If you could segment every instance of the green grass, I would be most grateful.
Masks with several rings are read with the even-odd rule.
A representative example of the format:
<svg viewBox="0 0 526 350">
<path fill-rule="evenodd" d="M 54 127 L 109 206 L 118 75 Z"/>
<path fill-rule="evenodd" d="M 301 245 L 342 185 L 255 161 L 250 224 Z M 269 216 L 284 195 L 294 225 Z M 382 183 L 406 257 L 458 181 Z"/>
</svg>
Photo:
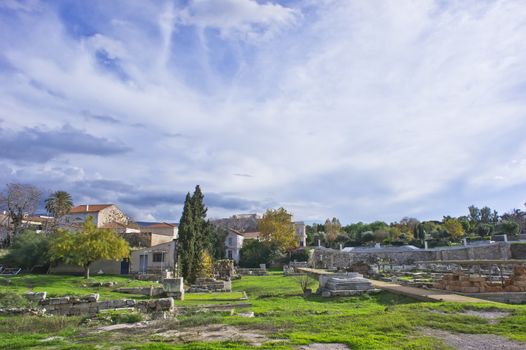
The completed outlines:
<svg viewBox="0 0 526 350">
<path fill-rule="evenodd" d="M 277 271 L 265 276 L 257 277 L 247 276 L 233 282 L 234 291 L 230 293 L 186 294 L 186 300 L 175 305 L 190 306 L 218 303 L 234 303 L 242 297 L 242 291 L 246 291 L 256 317 L 249 318 L 232 315 L 228 312 L 188 314 L 173 320 L 163 321 L 163 330 L 218 324 L 225 324 L 252 331 L 267 334 L 274 342 L 264 343 L 261 349 L 291 349 L 301 344 L 334 342 L 346 344 L 352 349 L 448 349 L 440 340 L 420 335 L 419 327 L 434 328 L 453 332 L 477 334 L 494 334 L 526 343 L 526 306 L 520 306 L 491 303 L 460 304 L 456 303 L 425 303 L 383 292 L 375 295 L 328 299 L 315 295 L 304 297 L 297 279 L 293 277 L 285 277 Z M 158 336 L 153 332 L 110 332 L 101 334 L 86 331 L 92 326 L 80 326 L 82 318 L 40 317 L 18 317 L 0 317 L 0 349 L 44 348 L 65 349 L 91 349 L 95 347 L 121 349 L 244 349 L 249 347 L 245 342 L 184 343 L 177 339 L 166 339 Z M 26 291 L 28 283 L 42 281 L 45 286 L 38 286 L 43 290 L 53 290 L 59 294 L 69 294 L 74 291 L 92 293 L 91 289 L 82 287 L 82 278 L 61 276 L 20 276 L 12 289 Z M 469 309 L 506 311 L 511 314 L 495 324 L 490 324 L 486 319 L 461 313 Z M 112 280 L 124 284 L 146 283 L 113 276 L 109 277 L 94 277 L 98 281 Z M 133 322 L 135 315 L 113 315 L 111 322 Z"/>
<path fill-rule="evenodd" d="M 94 276 L 88 280 L 78 276 L 56 275 L 42 275 L 22 274 L 24 275 L 14 276 L 9 278 L 12 283 L 7 286 L 0 286 L 0 290 L 5 289 L 15 293 L 22 294 L 28 291 L 40 292 L 45 291 L 48 293 L 48 297 L 53 297 L 69 295 L 85 295 L 95 293 L 100 293 L 100 300 L 106 300 L 128 298 L 145 298 L 145 296 L 122 293 L 113 292 L 113 290 L 119 287 L 135 287 L 155 285 L 160 285 L 153 282 L 135 280 L 125 276 Z M 110 281 L 118 283 L 112 287 L 90 287 L 88 283 L 97 282 L 109 282 Z"/>
<path fill-rule="evenodd" d="M 225 293 L 186 293 L 185 296 L 184 301 L 177 301 L 176 304 L 178 306 L 195 306 L 205 304 L 228 304 L 238 302 L 246 302 L 245 300 L 241 300 L 244 296 L 242 292 L 229 292 Z"/>
</svg>

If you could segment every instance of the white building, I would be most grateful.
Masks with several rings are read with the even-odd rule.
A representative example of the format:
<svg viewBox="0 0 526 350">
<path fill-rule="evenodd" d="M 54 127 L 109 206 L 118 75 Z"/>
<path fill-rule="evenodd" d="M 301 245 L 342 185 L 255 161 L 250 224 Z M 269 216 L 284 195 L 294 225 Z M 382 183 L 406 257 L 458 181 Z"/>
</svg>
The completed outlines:
<svg viewBox="0 0 526 350">
<path fill-rule="evenodd" d="M 238 264 L 240 260 L 240 251 L 243 246 L 243 241 L 251 239 L 255 239 L 259 240 L 260 232 L 246 232 L 242 233 L 233 229 L 229 229 L 229 232 L 225 239 L 226 257 L 228 259 L 234 260 Z"/>
<path fill-rule="evenodd" d="M 294 225 L 297 236 L 298 236 L 299 244 L 300 247 L 306 247 L 307 244 L 306 243 L 307 236 L 306 231 L 306 225 L 303 223 L 305 222 L 294 222 Z"/>
<path fill-rule="evenodd" d="M 178 238 L 178 228 L 177 224 L 163 222 L 161 223 L 157 223 L 151 224 L 141 225 L 140 229 L 141 233 L 149 235 L 150 239 L 150 245 L 153 246 L 171 241 Z"/>
<path fill-rule="evenodd" d="M 125 225 L 129 224 L 129 219 L 115 204 L 88 204 L 84 205 L 81 205 L 71 208 L 70 212 L 61 218 L 61 225 L 66 226 L 72 226 L 74 227 L 82 224 L 88 216 L 92 217 L 97 227 L 102 227 L 113 222 L 119 223 Z"/>
<path fill-rule="evenodd" d="M 132 251 L 130 261 L 130 273 L 159 273 L 166 270 L 174 272 L 176 268 L 176 256 L 177 242 L 173 239 L 172 241 L 141 249 Z"/>
</svg>

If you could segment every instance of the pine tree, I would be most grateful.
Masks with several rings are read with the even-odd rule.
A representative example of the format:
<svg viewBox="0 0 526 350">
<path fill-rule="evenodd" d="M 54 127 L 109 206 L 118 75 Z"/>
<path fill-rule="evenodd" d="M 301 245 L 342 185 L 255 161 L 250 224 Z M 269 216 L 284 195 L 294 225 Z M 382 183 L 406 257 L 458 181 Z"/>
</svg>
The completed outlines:
<svg viewBox="0 0 526 350">
<path fill-rule="evenodd" d="M 187 193 L 185 200 L 183 212 L 179 224 L 179 253 L 182 275 L 184 279 L 190 282 L 193 282 L 195 278 L 195 266 L 196 258 L 195 260 L 196 236 L 196 228 L 194 222 L 194 218 L 192 204 L 192 200 L 189 193 Z"/>
</svg>

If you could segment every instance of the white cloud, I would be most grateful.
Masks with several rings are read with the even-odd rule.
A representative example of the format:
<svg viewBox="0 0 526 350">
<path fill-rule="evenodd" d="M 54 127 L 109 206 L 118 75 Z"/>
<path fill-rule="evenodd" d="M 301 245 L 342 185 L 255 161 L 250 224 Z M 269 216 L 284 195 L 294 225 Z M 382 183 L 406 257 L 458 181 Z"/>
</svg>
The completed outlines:
<svg viewBox="0 0 526 350">
<path fill-rule="evenodd" d="M 83 169 L 71 178 L 120 180 L 146 191 L 190 190 L 199 182 L 206 192 L 227 193 L 252 201 L 287 206 L 299 220 L 339 216 L 344 220 L 395 220 L 407 215 L 440 218 L 442 214 L 462 214 L 465 206 L 480 200 L 481 189 L 488 189 L 487 204 L 497 203 L 501 212 L 505 202 L 516 203 L 520 194 L 498 194 L 507 188 L 526 185 L 526 143 L 522 136 L 526 130 L 524 89 L 526 78 L 526 27 L 521 25 L 526 17 L 526 7 L 520 2 L 488 2 L 470 1 L 452 5 L 431 1 L 363 1 L 290 3 L 286 6 L 269 2 L 231 1 L 192 1 L 186 8 L 144 3 L 135 12 L 125 5 L 107 22 L 89 23 L 99 34 L 71 35 L 68 24 L 51 8 L 31 20 L 20 18 L 20 28 L 0 23 L 2 55 L 13 70 L 0 70 L 0 116 L 3 128 L 19 129 L 38 124 L 55 130 L 66 123 L 109 140 L 116 139 L 133 148 L 133 153 L 117 157 L 98 158 L 86 156 L 50 161 L 46 173 L 58 183 L 71 180 L 58 174 L 64 169 Z M 173 220 L 181 208 L 161 206 L 145 211 L 129 207 L 137 217 Z M 112 70 L 99 67 L 95 51 L 104 50 L 110 58 L 118 58 L 118 65 L 129 79 L 119 79 Z M 111 124 L 83 117 L 83 110 L 124 121 Z M 236 212 L 227 208 L 212 208 L 212 217 Z M 35 165 L 18 173 L 23 177 L 42 168 Z M 103 198 L 117 200 L 118 191 Z"/>
<path fill-rule="evenodd" d="M 278 4 L 267 2 L 261 4 L 254 0 L 226 0 L 222 1 L 206 0 L 192 0 L 188 6 L 179 11 L 176 22 L 185 25 L 195 25 L 203 30 L 210 28 L 219 30 L 221 36 L 225 39 L 233 37 L 239 39 L 248 40 L 271 39 L 280 31 L 295 24 L 302 15 L 299 11 Z"/>
</svg>

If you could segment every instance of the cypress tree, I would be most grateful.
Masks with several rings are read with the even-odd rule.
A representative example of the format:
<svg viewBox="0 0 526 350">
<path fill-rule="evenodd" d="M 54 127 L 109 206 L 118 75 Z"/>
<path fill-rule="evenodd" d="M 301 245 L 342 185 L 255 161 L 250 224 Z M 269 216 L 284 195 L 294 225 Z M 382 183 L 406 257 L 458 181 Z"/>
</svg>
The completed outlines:
<svg viewBox="0 0 526 350">
<path fill-rule="evenodd" d="M 194 265 L 193 278 L 197 277 L 201 268 L 201 258 L 204 253 L 210 255 L 211 253 L 212 242 L 211 238 L 212 228 L 212 224 L 206 219 L 207 209 L 204 203 L 204 196 L 198 184 L 191 198 L 192 211 L 196 237 L 195 244 L 195 248 L 193 252 L 194 256 Z"/>
<path fill-rule="evenodd" d="M 192 203 L 192 198 L 190 197 L 190 193 L 187 193 L 182 214 L 179 225 L 179 253 L 182 275 L 184 279 L 190 282 L 194 281 L 196 274 L 196 268 L 195 264 L 198 260 L 195 259 L 196 243 L 196 226 L 194 220 L 193 208 Z"/>
</svg>

